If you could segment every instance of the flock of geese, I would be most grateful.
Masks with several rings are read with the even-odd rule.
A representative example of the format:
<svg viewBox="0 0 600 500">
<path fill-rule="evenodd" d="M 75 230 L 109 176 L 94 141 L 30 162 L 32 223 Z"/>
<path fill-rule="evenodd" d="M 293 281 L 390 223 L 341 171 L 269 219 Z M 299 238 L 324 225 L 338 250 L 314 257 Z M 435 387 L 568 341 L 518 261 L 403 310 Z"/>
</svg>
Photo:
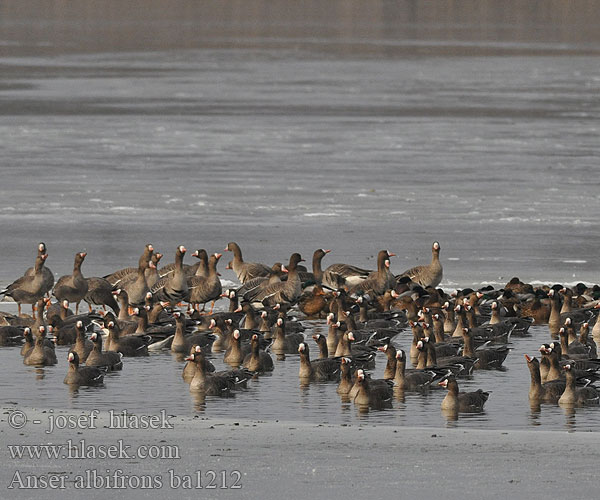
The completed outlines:
<svg viewBox="0 0 600 500">
<path fill-rule="evenodd" d="M 489 396 L 489 391 L 460 392 L 457 381 L 482 369 L 499 369 L 508 355 L 510 339 L 529 335 L 529 325 L 548 324 L 550 338 L 539 349 L 540 358 L 525 356 L 531 375 L 529 397 L 532 404 L 553 403 L 576 406 L 599 404 L 600 396 L 593 382 L 600 377 L 600 365 L 594 340 L 600 337 L 600 322 L 595 323 L 600 288 L 579 284 L 571 289 L 560 285 L 536 287 L 514 278 L 502 288 L 462 289 L 449 294 L 438 287 L 443 277 L 439 242 L 433 242 L 431 262 L 396 275 L 390 271 L 391 251 L 380 250 L 374 271 L 339 262 L 322 269 L 322 260 L 331 250 L 317 249 L 313 255 L 311 272 L 304 265 L 300 253 L 293 253 L 285 264 L 268 265 L 244 261 L 239 244 L 230 241 L 224 249 L 233 255 L 226 268 L 234 270 L 241 286 L 223 291 L 217 268 L 222 253 L 208 254 L 203 248 L 193 252 L 194 264 L 184 264 L 185 246 L 177 246 L 173 263 L 160 267 L 161 254 L 147 243 L 136 267 L 125 267 L 105 276 L 85 278 L 81 270 L 87 253 L 75 253 L 73 272 L 56 280 L 46 265 L 48 254 L 46 244 L 40 242 L 34 266 L 0 292 L 18 303 L 18 315 L 0 311 L 0 345 L 20 345 L 24 363 L 35 367 L 57 364 L 55 345 L 69 345 L 66 385 L 102 385 L 106 371 L 123 369 L 124 357 L 147 356 L 152 352 L 171 351 L 186 361 L 182 374 L 192 392 L 219 397 L 247 387 L 248 381 L 274 369 L 273 356 L 300 355 L 300 382 L 336 382 L 339 395 L 365 409 L 390 407 L 394 392 L 424 392 L 443 386 L 447 391 L 441 405 L 443 413 L 481 412 Z M 288 313 L 298 311 L 307 318 L 326 320 L 328 335 L 312 335 L 320 354 L 311 356 L 304 324 Z M 383 378 L 375 379 L 370 373 L 380 352 L 387 358 Z M 222 355 L 231 369 L 217 372 L 210 359 Z M 214 312 L 214 303 L 223 298 L 230 302 L 226 311 Z M 31 305 L 31 316 L 22 312 L 22 304 Z M 79 312 L 81 301 L 87 302 L 89 311 Z"/>
</svg>

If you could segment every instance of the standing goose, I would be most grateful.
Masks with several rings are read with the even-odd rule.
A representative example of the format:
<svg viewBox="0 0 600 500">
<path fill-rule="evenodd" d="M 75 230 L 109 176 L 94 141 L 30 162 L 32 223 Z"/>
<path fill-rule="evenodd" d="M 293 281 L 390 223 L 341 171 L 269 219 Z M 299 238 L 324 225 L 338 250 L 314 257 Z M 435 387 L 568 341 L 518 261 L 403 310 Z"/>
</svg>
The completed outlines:
<svg viewBox="0 0 600 500">
<path fill-rule="evenodd" d="M 277 262 L 271 267 L 271 276 L 260 276 L 246 281 L 236 292 L 237 296 L 243 300 L 247 300 L 256 294 L 271 283 L 281 282 L 283 277 L 288 271 L 285 266 L 278 262 Z"/>
<path fill-rule="evenodd" d="M 432 259 L 430 265 L 423 265 L 414 267 L 398 275 L 397 279 L 405 276 L 410 278 L 413 282 L 418 284 L 424 288 L 431 287 L 437 287 L 441 281 L 443 276 L 443 269 L 439 259 L 440 245 L 436 240 L 432 246 Z"/>
<path fill-rule="evenodd" d="M 321 262 L 324 256 L 331 252 L 331 250 L 319 249 L 314 251 L 312 261 L 312 272 L 303 271 L 299 273 L 301 281 L 307 286 L 312 285 L 321 285 L 323 277 L 323 271 L 321 266 Z"/>
<path fill-rule="evenodd" d="M 481 412 L 485 403 L 489 397 L 489 393 L 485 392 L 480 389 L 474 392 L 459 392 L 459 386 L 454 376 L 448 376 L 438 384 L 447 389 L 448 392 L 441 404 L 442 410 L 454 413 L 459 412 Z"/>
<path fill-rule="evenodd" d="M 110 371 L 122 370 L 123 364 L 122 360 L 123 354 L 119 352 L 110 351 L 102 352 L 102 336 L 94 331 L 89 338 L 94 345 L 94 347 L 86 359 L 86 366 L 103 367 Z"/>
<path fill-rule="evenodd" d="M 159 273 L 157 267 L 163 255 L 160 253 L 152 253 L 152 254 L 149 260 L 140 259 L 138 266 L 133 272 L 128 274 L 121 279 L 114 287 L 118 287 L 122 289 L 131 290 L 132 295 L 137 298 L 141 295 L 146 288 L 149 290 L 162 276 Z M 140 269 L 143 269 L 144 280 L 142 280 L 140 273 Z M 135 289 L 135 283 L 139 283 L 139 289 Z"/>
<path fill-rule="evenodd" d="M 239 281 L 244 284 L 249 280 L 261 276 L 271 276 L 271 269 L 264 264 L 251 262 L 244 262 L 241 250 L 238 244 L 234 242 L 229 242 L 225 248 L 225 251 L 232 251 L 234 256 L 234 257 L 231 263 L 231 267 L 237 275 Z"/>
<path fill-rule="evenodd" d="M 204 309 L 206 303 L 212 301 L 210 315 L 213 311 L 215 301 L 220 298 L 222 291 L 222 287 L 217 270 L 217 264 L 222 255 L 218 253 L 211 255 L 208 261 L 208 274 L 205 276 L 193 276 L 187 279 L 187 284 L 189 291 L 189 302 L 196 310 L 201 303 Z"/>
<path fill-rule="evenodd" d="M 155 300 L 166 301 L 174 306 L 183 301 L 187 301 L 189 297 L 189 291 L 187 283 L 187 278 L 183 269 L 183 259 L 187 249 L 182 245 L 177 248 L 175 255 L 175 268 L 173 273 L 157 281 L 150 291 L 151 291 Z"/>
<path fill-rule="evenodd" d="M 321 279 L 322 284 L 335 290 L 343 288 L 355 286 L 365 280 L 372 272 L 372 271 L 348 264 L 340 263 L 336 263 L 329 266 L 323 271 Z"/>
<path fill-rule="evenodd" d="M 73 273 L 69 275 L 62 276 L 56 283 L 54 287 L 53 294 L 59 301 L 67 300 L 69 303 L 74 302 L 76 303 L 75 312 L 77 315 L 80 301 L 83 300 L 88 290 L 88 284 L 81 271 L 82 264 L 87 254 L 86 252 L 79 252 L 75 254 Z"/>
<path fill-rule="evenodd" d="M 124 290 L 127 294 L 129 307 L 142 307 L 145 303 L 146 297 L 150 290 L 147 277 L 147 271 L 151 268 L 155 267 L 152 261 L 140 259 L 138 268 L 135 274 L 129 276 L 120 283 L 119 290 Z"/>
<path fill-rule="evenodd" d="M 92 312 L 92 305 L 102 306 L 105 311 L 107 306 L 114 310 L 116 315 L 120 315 L 120 308 L 113 294 L 113 286 L 106 279 L 99 277 L 91 277 L 86 279 L 88 286 L 88 290 L 83 299 L 88 303 L 90 312 Z"/>
<path fill-rule="evenodd" d="M 80 367 L 79 364 L 80 361 L 77 352 L 71 352 L 68 354 L 69 368 L 67 374 L 64 380 L 64 384 L 75 385 L 83 385 L 90 386 L 101 385 L 103 384 L 104 372 L 98 368 L 90 366 Z"/>
<path fill-rule="evenodd" d="M 0 291 L 0 295 L 10 296 L 18 305 L 18 314 L 21 315 L 21 303 L 32 304 L 33 317 L 35 318 L 35 305 L 44 295 L 44 276 L 43 269 L 44 263 L 47 257 L 47 253 L 37 256 L 33 274 L 25 275 L 15 281 L 4 290 Z M 39 315 L 43 314 L 43 310 L 41 310 Z"/>
<path fill-rule="evenodd" d="M 42 287 L 44 295 L 49 294 L 49 293 L 54 285 L 54 275 L 51 270 L 44 265 L 43 270 L 43 282 L 44 282 Z M 38 257 L 45 254 L 48 254 L 46 246 L 44 242 L 40 242 L 38 246 Z M 35 272 L 35 267 L 31 267 L 26 270 L 25 275 L 33 275 Z"/>
<path fill-rule="evenodd" d="M 378 252 L 377 263 L 377 271 L 372 273 L 364 280 L 350 289 L 354 293 L 358 292 L 367 293 L 371 292 L 377 295 L 382 295 L 389 289 L 393 289 L 395 286 L 395 279 L 389 270 L 390 264 L 389 258 L 396 255 L 386 250 L 382 250 Z"/>
<path fill-rule="evenodd" d="M 191 265 L 184 264 L 183 267 L 185 273 L 187 277 L 196 276 L 207 276 L 208 272 L 208 255 L 205 249 L 198 249 L 190 255 L 199 259 L 195 264 Z M 160 279 L 173 273 L 177 264 L 174 262 L 160 268 L 157 273 Z"/>
<path fill-rule="evenodd" d="M 288 304 L 292 305 L 296 303 L 300 297 L 302 292 L 302 284 L 298 272 L 298 264 L 303 261 L 299 253 L 295 253 L 290 256 L 288 268 L 288 279 L 284 282 L 278 282 L 272 283 L 262 289 L 251 297 L 251 301 L 256 304 L 260 303 L 264 306 L 273 307 L 279 304 Z"/>
<path fill-rule="evenodd" d="M 104 278 L 112 284 L 114 288 L 122 287 L 122 282 L 129 279 L 131 276 L 135 276 L 138 270 L 139 266 L 142 262 L 148 262 L 151 260 L 154 250 L 153 244 L 146 244 L 144 251 L 140 257 L 138 261 L 138 267 L 127 267 L 114 272 L 108 275 L 105 275 Z"/>
</svg>

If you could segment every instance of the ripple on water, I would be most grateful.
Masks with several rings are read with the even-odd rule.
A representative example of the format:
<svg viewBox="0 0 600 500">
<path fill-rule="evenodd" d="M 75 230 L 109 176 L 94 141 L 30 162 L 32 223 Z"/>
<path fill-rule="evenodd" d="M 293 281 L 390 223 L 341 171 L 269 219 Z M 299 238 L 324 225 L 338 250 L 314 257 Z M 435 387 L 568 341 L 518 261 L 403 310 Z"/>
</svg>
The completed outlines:
<svg viewBox="0 0 600 500">
<path fill-rule="evenodd" d="M 0 360 L 10 377 L 1 377 L 0 382 L 4 402 L 17 402 L 19 406 L 41 408 L 67 408 L 77 410 L 124 410 L 140 413 L 154 413 L 164 408 L 169 414 L 188 415 L 197 413 L 214 418 L 237 418 L 339 424 L 351 424 L 421 426 L 436 428 L 461 427 L 489 429 L 600 430 L 600 408 L 585 408 L 570 410 L 547 404 L 532 409 L 528 403 L 529 373 L 523 357 L 524 353 L 535 354 L 539 345 L 548 339 L 548 327 L 532 326 L 530 338 L 514 338 L 504 371 L 478 371 L 469 379 L 459 380 L 461 390 L 469 391 L 480 388 L 491 393 L 483 412 L 459 415 L 457 420 L 442 413 L 439 406 L 446 392 L 439 387 L 426 394 L 407 393 L 394 395 L 392 408 L 361 413 L 353 403 L 343 402 L 337 393 L 335 383 L 312 383 L 308 386 L 301 386 L 298 378 L 299 360 L 298 355 L 289 355 L 283 360 L 275 360 L 275 372 L 250 380 L 247 390 L 236 392 L 232 398 L 207 397 L 201 400 L 189 392 L 187 384 L 181 378 L 183 363 L 169 352 L 153 354 L 147 358 L 126 358 L 123 371 L 106 374 L 103 387 L 71 389 L 62 383 L 67 367 L 68 346 L 57 346 L 58 366 L 38 368 L 23 365 L 18 347 L 0 348 Z M 311 337 L 313 333 L 324 333 L 323 322 L 306 322 L 306 334 L 312 353 L 319 352 Z M 381 377 L 386 361 L 383 353 L 378 353 L 374 377 Z M 409 333 L 405 332 L 395 339 L 395 343 L 406 348 L 409 344 Z M 211 357 L 218 370 L 229 368 L 222 361 L 222 354 Z"/>
</svg>

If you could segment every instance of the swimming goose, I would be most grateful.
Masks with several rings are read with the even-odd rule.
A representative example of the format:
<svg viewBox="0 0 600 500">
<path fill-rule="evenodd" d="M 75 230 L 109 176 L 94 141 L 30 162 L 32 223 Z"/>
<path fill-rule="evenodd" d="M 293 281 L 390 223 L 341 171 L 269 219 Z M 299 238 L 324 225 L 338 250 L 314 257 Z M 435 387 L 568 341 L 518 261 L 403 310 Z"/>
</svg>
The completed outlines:
<svg viewBox="0 0 600 500">
<path fill-rule="evenodd" d="M 308 381 L 319 381 L 338 380 L 340 375 L 340 359 L 332 358 L 319 359 L 311 361 L 308 345 L 303 342 L 297 345 L 297 351 L 300 355 L 300 361 L 299 376 L 301 380 Z"/>
<path fill-rule="evenodd" d="M 430 265 L 423 265 L 414 267 L 404 272 L 397 276 L 398 278 L 405 276 L 409 277 L 414 282 L 420 285 L 424 288 L 431 287 L 437 287 L 442 280 L 443 270 L 439 257 L 440 249 L 440 245 L 436 240 L 432 246 L 432 259 Z"/>
<path fill-rule="evenodd" d="M 391 403 L 393 394 L 393 381 L 380 379 L 376 380 L 371 379 L 362 369 L 358 369 L 356 375 L 356 381 L 353 389 L 356 388 L 354 396 L 351 389 L 350 396 L 354 403 L 364 408 L 369 407 L 379 409 L 387 407 L 391 407 Z"/>
<path fill-rule="evenodd" d="M 63 276 L 56 282 L 52 294 L 60 301 L 66 300 L 70 302 L 76 302 L 75 313 L 77 315 L 80 301 L 83 300 L 88 290 L 88 284 L 81 271 L 81 267 L 87 254 L 86 252 L 79 252 L 75 254 L 73 273 L 70 275 Z"/>
<path fill-rule="evenodd" d="M 277 319 L 274 331 L 274 340 L 269 349 L 275 354 L 293 354 L 298 352 L 298 346 L 305 340 L 303 333 L 291 333 L 286 336 L 285 329 L 285 319 L 281 317 Z"/>
<path fill-rule="evenodd" d="M 579 387 L 576 386 L 576 379 L 570 364 L 568 364 L 563 366 L 566 376 L 566 388 L 558 401 L 560 405 L 573 406 L 577 406 L 598 405 L 600 402 L 600 395 L 597 389 L 593 386 Z"/>
<path fill-rule="evenodd" d="M 202 392 L 206 395 L 219 396 L 224 396 L 229 394 L 235 387 L 237 381 L 234 375 L 222 373 L 207 373 L 205 366 L 205 357 L 201 348 L 196 348 L 194 353 L 191 353 L 186 360 L 195 364 L 195 373 L 191 381 L 189 390 L 193 392 L 197 391 Z"/>
<path fill-rule="evenodd" d="M 406 353 L 402 350 L 398 350 L 395 355 L 396 361 L 395 371 L 393 379 L 396 388 L 403 391 L 422 391 L 428 389 L 434 381 L 440 376 L 439 373 L 434 370 L 406 370 Z"/>
<path fill-rule="evenodd" d="M 480 389 L 474 392 L 459 392 L 459 386 L 454 376 L 448 376 L 438 384 L 448 390 L 448 391 L 441 405 L 442 410 L 453 412 L 481 412 L 485 403 L 489 397 L 489 393 L 485 392 Z"/>
<path fill-rule="evenodd" d="M 531 357 L 525 354 L 525 358 L 530 372 L 531 380 L 529 392 L 529 401 L 555 403 L 558 401 L 565 389 L 566 385 L 565 381 L 559 379 L 544 383 L 542 383 L 539 360 L 535 357 Z"/>
<path fill-rule="evenodd" d="M 46 345 L 46 329 L 43 325 L 39 325 L 36 335 L 34 346 L 24 357 L 23 362 L 25 365 L 38 366 L 47 366 L 56 364 L 57 362 L 56 354 L 54 349 Z"/>
<path fill-rule="evenodd" d="M 122 370 L 123 364 L 122 360 L 123 354 L 119 352 L 102 351 L 102 336 L 94 331 L 90 337 L 90 341 L 93 343 L 94 347 L 86 359 L 86 366 L 103 367 L 110 371 Z"/>
<path fill-rule="evenodd" d="M 268 371 L 273 371 L 274 367 L 273 361 L 270 355 L 263 350 L 259 350 L 259 336 L 255 333 L 251 338 L 251 353 L 246 356 L 243 361 L 243 367 L 253 372 L 262 373 Z"/>
<path fill-rule="evenodd" d="M 89 355 L 93 349 L 94 345 L 91 341 L 86 338 L 85 332 L 85 328 L 82 321 L 76 321 L 76 338 L 75 345 L 71 348 L 69 352 L 73 352 L 77 353 L 80 361 L 86 363 Z"/>
<path fill-rule="evenodd" d="M 107 323 L 109 333 L 107 339 L 107 350 L 110 351 L 120 352 L 126 357 L 132 357 L 149 356 L 147 344 L 148 340 L 137 336 L 129 335 L 121 337 L 120 327 L 112 320 Z"/>
<path fill-rule="evenodd" d="M 68 355 L 69 368 L 66 376 L 64 380 L 64 384 L 94 386 L 103 384 L 104 375 L 104 371 L 96 367 L 88 366 L 82 367 L 78 365 L 80 361 L 77 352 L 70 352 Z"/>
<path fill-rule="evenodd" d="M 471 329 L 467 328 L 463 328 L 463 335 L 464 344 L 463 349 L 463 356 L 476 359 L 476 360 L 473 366 L 474 369 L 485 369 L 500 368 L 507 356 L 510 350 L 506 345 L 487 346 L 485 347 L 481 346 L 475 350 L 474 346 L 473 333 Z"/>
</svg>

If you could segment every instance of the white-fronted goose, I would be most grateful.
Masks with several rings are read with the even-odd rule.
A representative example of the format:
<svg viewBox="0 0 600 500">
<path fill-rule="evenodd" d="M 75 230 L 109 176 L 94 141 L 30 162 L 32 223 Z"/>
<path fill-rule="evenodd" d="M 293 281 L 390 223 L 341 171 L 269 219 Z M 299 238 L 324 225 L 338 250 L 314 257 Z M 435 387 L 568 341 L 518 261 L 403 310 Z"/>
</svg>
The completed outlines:
<svg viewBox="0 0 600 500">
<path fill-rule="evenodd" d="M 57 362 L 56 354 L 54 349 L 46 345 L 46 328 L 42 325 L 38 327 L 35 339 L 34 346 L 24 357 L 23 362 L 25 365 L 36 366 L 48 366 L 56 364 Z"/>
<path fill-rule="evenodd" d="M 320 334 L 316 334 L 312 336 L 319 349 L 319 359 L 325 359 L 329 357 L 329 352 L 327 344 L 327 339 L 324 335 Z"/>
<path fill-rule="evenodd" d="M 395 279 L 389 270 L 390 264 L 389 258 L 395 255 L 386 250 L 382 250 L 378 252 L 377 263 L 377 271 L 373 272 L 364 280 L 358 284 L 351 287 L 350 291 L 354 293 L 372 293 L 376 295 L 382 295 L 389 289 L 393 289 L 395 286 Z"/>
<path fill-rule="evenodd" d="M 195 276 L 202 277 L 206 277 L 208 274 L 208 255 L 205 249 L 198 249 L 191 254 L 192 257 L 198 258 L 198 262 L 192 265 L 184 264 L 183 269 L 187 277 Z M 161 278 L 173 273 L 176 266 L 176 262 L 174 262 L 160 268 L 157 273 L 158 277 Z"/>
<path fill-rule="evenodd" d="M 177 353 L 189 353 L 192 346 L 197 345 L 203 348 L 210 348 L 215 338 L 215 336 L 208 332 L 199 332 L 186 335 L 186 320 L 184 314 L 178 311 L 172 312 L 176 322 L 176 327 L 174 337 L 171 346 L 171 351 Z"/>
<path fill-rule="evenodd" d="M 261 276 L 248 280 L 240 287 L 235 291 L 238 297 L 243 300 L 250 300 L 250 298 L 256 295 L 262 289 L 272 283 L 283 281 L 281 278 L 289 271 L 280 262 L 276 262 L 271 268 L 272 272 L 269 276 Z"/>
<path fill-rule="evenodd" d="M 91 277 L 86 279 L 88 286 L 88 290 L 83 299 L 88 303 L 90 312 L 92 312 L 92 305 L 102 306 L 105 311 L 107 306 L 114 310 L 116 315 L 120 315 L 120 308 L 113 294 L 113 287 L 106 279 L 99 277 Z"/>
<path fill-rule="evenodd" d="M 208 261 L 208 274 L 205 276 L 192 276 L 187 279 L 187 284 L 189 291 L 189 303 L 197 310 L 200 305 L 205 306 L 207 302 L 212 302 L 211 310 L 209 314 L 212 314 L 215 301 L 221 297 L 222 287 L 217 270 L 217 264 L 222 255 L 218 253 L 211 255 Z"/>
<path fill-rule="evenodd" d="M 298 352 L 298 346 L 305 340 L 303 333 L 291 333 L 286 335 L 285 330 L 285 318 L 279 317 L 274 328 L 274 335 L 273 333 L 274 340 L 270 348 L 271 352 L 278 355 L 281 354 L 293 354 Z"/>
<path fill-rule="evenodd" d="M 335 263 L 327 267 L 323 272 L 321 280 L 322 284 L 334 290 L 356 286 L 368 277 L 372 272 L 372 271 L 348 264 L 340 263 Z"/>
<path fill-rule="evenodd" d="M 112 284 L 114 288 L 122 287 L 122 282 L 129 280 L 131 276 L 135 276 L 142 262 L 146 263 L 150 261 L 154 252 L 154 248 L 152 244 L 146 244 L 145 248 L 138 261 L 138 267 L 127 267 L 114 272 L 103 277 Z"/>
<path fill-rule="evenodd" d="M 88 290 L 88 284 L 81 271 L 81 267 L 87 254 L 86 252 L 79 252 L 75 254 L 73 273 L 69 275 L 62 276 L 56 283 L 53 290 L 53 295 L 60 301 L 67 300 L 76 304 L 75 312 L 77 315 L 80 301 L 83 300 Z"/>
<path fill-rule="evenodd" d="M 396 388 L 402 391 L 423 391 L 429 389 L 434 380 L 439 376 L 437 372 L 433 370 L 406 370 L 406 353 L 402 350 L 398 350 L 395 355 L 396 361 L 395 373 L 393 379 Z"/>
<path fill-rule="evenodd" d="M 263 350 L 259 350 L 259 338 L 257 334 L 251 336 L 251 353 L 246 356 L 243 361 L 243 367 L 253 372 L 262 373 L 262 372 L 273 371 L 274 367 L 273 361 L 270 355 Z"/>
<path fill-rule="evenodd" d="M 318 381 L 339 380 L 340 372 L 340 360 L 334 358 L 318 359 L 311 362 L 308 345 L 302 341 L 297 347 L 297 351 L 300 355 L 300 361 L 299 376 L 301 380 L 308 381 Z"/>
<path fill-rule="evenodd" d="M 485 347 L 481 346 L 475 350 L 472 330 L 468 328 L 463 328 L 463 350 L 462 354 L 466 357 L 475 358 L 476 360 L 473 366 L 474 369 L 487 369 L 500 368 L 507 356 L 510 350 L 506 345 L 491 345 Z"/>
<path fill-rule="evenodd" d="M 85 333 L 85 329 L 82 321 L 77 321 L 75 326 L 76 330 L 76 338 L 74 346 L 70 350 L 69 352 L 74 352 L 78 354 L 79 362 L 86 363 L 89 355 L 93 349 L 94 345 L 91 341 L 86 338 Z"/>
<path fill-rule="evenodd" d="M 595 387 L 590 386 L 582 387 L 576 387 L 576 379 L 570 364 L 563 365 L 566 377 L 566 388 L 558 401 L 560 405 L 573 406 L 579 406 L 598 405 L 600 402 L 600 395 Z"/>
<path fill-rule="evenodd" d="M 182 245 L 176 248 L 175 259 L 176 266 L 173 273 L 160 279 L 150 290 L 156 300 L 169 302 L 173 306 L 183 301 L 188 301 L 189 295 L 189 291 L 187 283 L 187 278 L 183 269 L 183 259 L 187 249 Z"/>
<path fill-rule="evenodd" d="M 229 394 L 234 388 L 237 380 L 234 376 L 216 373 L 212 374 L 207 372 L 205 366 L 205 357 L 201 348 L 196 348 L 194 352 L 187 357 L 186 360 L 195 364 L 195 372 L 190 384 L 190 391 L 196 392 L 202 392 L 206 395 L 223 396 Z"/>
<path fill-rule="evenodd" d="M 453 412 L 481 412 L 485 403 L 489 397 L 489 393 L 479 389 L 473 392 L 459 392 L 459 386 L 454 376 L 448 376 L 438 384 L 448 390 L 448 391 L 441 405 L 442 410 Z"/>
<path fill-rule="evenodd" d="M 441 281 L 443 276 L 443 269 L 439 259 L 440 245 L 437 241 L 432 244 L 432 259 L 430 264 L 418 266 L 411 268 L 397 276 L 398 278 L 406 276 L 410 278 L 415 283 L 420 284 L 423 288 L 432 287 L 437 287 Z"/>
<path fill-rule="evenodd" d="M 119 352 L 110 351 L 102 352 L 102 336 L 94 331 L 90 337 L 90 341 L 93 343 L 94 347 L 86 359 L 86 366 L 101 367 L 111 371 L 122 370 L 123 364 L 122 360 L 123 354 Z"/>
<path fill-rule="evenodd" d="M 531 380 L 529 392 L 529 400 L 535 403 L 542 402 L 556 403 L 564 391 L 566 386 L 565 381 L 559 379 L 548 382 L 542 384 L 539 359 L 532 357 L 525 354 L 525 358 L 530 372 Z"/>
<path fill-rule="evenodd" d="M 284 282 L 277 282 L 269 284 L 251 297 L 251 302 L 265 306 L 273 307 L 279 304 L 295 304 L 300 297 L 302 292 L 302 284 L 299 277 L 297 269 L 298 264 L 303 260 L 299 253 L 293 253 L 290 258 L 289 265 L 287 266 L 288 272 L 288 279 Z"/>
<path fill-rule="evenodd" d="M 103 384 L 104 374 L 105 372 L 96 367 L 88 366 L 80 367 L 79 364 L 80 361 L 77 352 L 70 352 L 68 355 L 69 368 L 66 376 L 64 380 L 64 384 L 75 385 L 95 386 Z"/>
<path fill-rule="evenodd" d="M 354 396 L 351 389 L 350 396 L 354 403 L 365 409 L 368 407 L 378 409 L 387 407 L 391 407 L 391 403 L 393 395 L 393 381 L 381 379 L 375 380 L 371 379 L 362 369 L 357 370 L 355 386 L 356 390 Z"/>
<path fill-rule="evenodd" d="M 0 295 L 11 296 L 18 306 L 18 314 L 21 315 L 21 303 L 32 304 L 33 317 L 35 318 L 35 305 L 44 295 L 44 276 L 43 269 L 44 263 L 47 257 L 47 253 L 37 256 L 33 274 L 25 275 L 15 281 L 4 290 L 0 291 Z M 43 314 L 42 310 L 39 314 Z"/>
<path fill-rule="evenodd" d="M 244 262 L 241 250 L 238 244 L 234 242 L 229 242 L 225 248 L 225 251 L 229 251 L 233 252 L 234 257 L 231 263 L 231 267 L 237 275 L 239 281 L 244 284 L 251 279 L 262 276 L 271 276 L 271 269 L 264 264 L 251 262 Z"/>
<path fill-rule="evenodd" d="M 42 272 L 44 277 L 43 280 L 44 282 L 42 288 L 44 295 L 48 294 L 52 289 L 54 285 L 54 275 L 52 271 L 44 264 Z M 47 247 L 44 242 L 40 242 L 38 246 L 38 256 L 44 255 L 44 254 L 48 255 Z M 25 275 L 33 275 L 35 272 L 35 267 L 31 267 L 26 270 Z"/>
<path fill-rule="evenodd" d="M 137 336 L 129 335 L 121 337 L 119 326 L 113 321 L 108 321 L 107 328 L 108 326 L 107 350 L 121 353 L 126 357 L 133 357 L 148 356 L 147 340 Z"/>
</svg>

